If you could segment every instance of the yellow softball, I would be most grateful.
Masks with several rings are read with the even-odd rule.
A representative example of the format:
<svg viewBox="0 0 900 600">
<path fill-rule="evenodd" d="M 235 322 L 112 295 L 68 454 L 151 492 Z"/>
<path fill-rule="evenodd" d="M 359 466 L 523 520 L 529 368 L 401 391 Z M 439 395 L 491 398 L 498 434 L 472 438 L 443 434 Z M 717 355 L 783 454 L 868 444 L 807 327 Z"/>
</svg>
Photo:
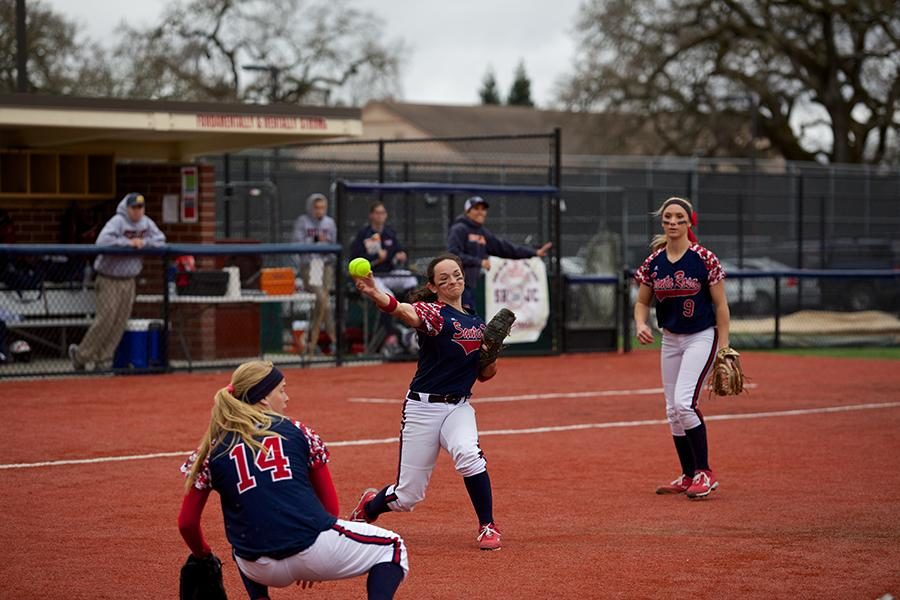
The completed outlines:
<svg viewBox="0 0 900 600">
<path fill-rule="evenodd" d="M 371 265 L 367 259 L 359 257 L 352 260 L 349 264 L 348 269 L 351 276 L 360 278 L 365 277 L 371 272 Z"/>
</svg>

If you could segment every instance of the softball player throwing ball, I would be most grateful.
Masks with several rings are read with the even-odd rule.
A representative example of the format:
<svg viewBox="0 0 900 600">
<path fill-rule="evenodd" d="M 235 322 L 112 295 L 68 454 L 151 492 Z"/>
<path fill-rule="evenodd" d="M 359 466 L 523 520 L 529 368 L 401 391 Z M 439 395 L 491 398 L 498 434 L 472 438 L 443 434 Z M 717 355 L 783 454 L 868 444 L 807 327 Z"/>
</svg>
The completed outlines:
<svg viewBox="0 0 900 600">
<path fill-rule="evenodd" d="M 662 218 L 663 234 L 655 237 L 651 244 L 652 252 L 634 275 L 640 287 L 634 313 L 637 336 L 642 344 L 653 343 L 653 334 L 647 323 L 651 300 L 655 297 L 658 327 L 662 330 L 661 367 L 667 416 L 683 473 L 671 483 L 657 488 L 657 494 L 685 494 L 691 498 L 704 498 L 719 486 L 708 460 L 707 429 L 698 405 L 703 384 L 709 373 L 718 349 L 729 345 L 730 314 L 723 283 L 725 272 L 714 254 L 698 244 L 692 229 L 698 221 L 690 201 L 672 196 L 654 213 Z"/>
<path fill-rule="evenodd" d="M 411 304 L 402 303 L 377 288 L 371 274 L 363 276 L 355 269 L 354 282 L 361 294 L 371 299 L 381 311 L 388 313 L 418 331 L 420 347 L 417 371 L 404 398 L 400 439 L 400 461 L 397 481 L 378 491 L 373 488 L 365 491 L 349 519 L 356 521 L 374 522 L 380 514 L 390 511 L 409 512 L 423 499 L 441 447 L 451 455 L 458 473 L 462 476 L 479 521 L 477 541 L 481 550 L 500 550 L 501 533 L 494 522 L 492 507 L 492 491 L 484 454 L 479 445 L 475 411 L 468 401 L 475 381 L 486 381 L 497 373 L 497 363 L 493 362 L 479 370 L 479 355 L 485 323 L 478 315 L 464 309 L 461 300 L 465 285 L 464 268 L 457 255 L 445 254 L 433 259 L 427 269 L 427 284 L 410 295 Z"/>
<path fill-rule="evenodd" d="M 241 576 L 251 599 L 268 598 L 267 586 L 283 587 L 296 583 L 309 587 L 312 582 L 353 577 L 368 573 L 368 599 L 391 599 L 409 569 L 405 542 L 395 533 L 372 525 L 337 519 L 338 501 L 328 468 L 329 451 L 317 434 L 307 426 L 284 416 L 289 399 L 283 374 L 269 362 L 255 361 L 243 364 L 234 371 L 230 384 L 216 392 L 210 423 L 199 447 L 181 467 L 187 478 L 187 490 L 178 519 L 179 529 L 194 557 L 203 560 L 211 556 L 211 549 L 203 537 L 200 525 L 202 511 L 213 488 L 220 494 L 226 532 Z"/>
</svg>

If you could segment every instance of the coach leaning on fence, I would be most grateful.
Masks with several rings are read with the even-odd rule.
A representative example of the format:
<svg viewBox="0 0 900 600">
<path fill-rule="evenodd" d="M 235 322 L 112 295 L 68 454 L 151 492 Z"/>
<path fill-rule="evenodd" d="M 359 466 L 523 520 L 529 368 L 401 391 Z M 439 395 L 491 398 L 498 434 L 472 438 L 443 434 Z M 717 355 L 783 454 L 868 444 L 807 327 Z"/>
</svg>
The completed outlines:
<svg viewBox="0 0 900 600">
<path fill-rule="evenodd" d="M 75 370 L 83 370 L 87 364 L 94 363 L 97 370 L 111 367 L 113 356 L 128 322 L 135 296 L 135 279 L 141 272 L 143 265 L 142 256 L 114 255 L 100 254 L 94 262 L 94 269 L 97 274 L 95 285 L 96 299 L 96 317 L 79 345 L 73 344 L 67 349 Z M 145 215 L 145 199 L 140 193 L 129 193 L 119 203 L 115 214 L 104 226 L 96 241 L 97 246 L 131 247 L 136 249 L 159 246 L 165 244 L 165 237 L 153 220 Z"/>
</svg>

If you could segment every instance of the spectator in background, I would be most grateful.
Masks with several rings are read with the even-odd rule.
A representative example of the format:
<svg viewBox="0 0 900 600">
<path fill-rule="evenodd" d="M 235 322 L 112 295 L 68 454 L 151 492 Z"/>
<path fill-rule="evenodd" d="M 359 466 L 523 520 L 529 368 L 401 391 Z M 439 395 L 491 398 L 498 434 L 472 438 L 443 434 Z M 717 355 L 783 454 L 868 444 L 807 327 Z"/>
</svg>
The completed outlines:
<svg viewBox="0 0 900 600">
<path fill-rule="evenodd" d="M 100 254 L 95 260 L 94 269 L 97 273 L 95 285 L 96 301 L 96 317 L 79 345 L 73 344 L 69 346 L 68 353 L 75 370 L 83 370 L 87 364 L 94 363 L 96 369 L 109 368 L 130 316 L 135 296 L 135 280 L 142 270 L 143 260 L 141 255 Z M 129 193 L 119 203 L 115 214 L 105 225 L 97 237 L 96 245 L 101 246 L 139 249 L 162 246 L 166 239 L 153 220 L 145 215 L 145 199 L 140 193 Z"/>
<path fill-rule="evenodd" d="M 396 273 L 394 269 L 404 266 L 408 257 L 394 230 L 386 224 L 388 212 L 383 202 L 377 201 L 371 204 L 368 217 L 369 224 L 360 229 L 351 245 L 350 258 L 366 258 L 371 264 L 377 287 L 386 293 L 390 293 L 402 299 L 407 291 L 417 286 L 417 280 L 408 272 Z M 398 342 L 398 333 L 390 315 L 381 312 L 380 322 L 384 335 L 383 347 L 387 349 L 396 349 Z"/>
<path fill-rule="evenodd" d="M 333 350 L 336 339 L 334 319 L 330 304 L 330 295 L 334 286 L 335 272 L 335 259 L 333 254 L 300 254 L 299 259 L 299 273 L 305 290 L 314 294 L 316 298 L 309 325 L 309 336 L 306 346 L 306 352 L 310 354 L 316 351 L 323 322 Z M 328 200 L 323 194 L 313 193 L 306 200 L 306 213 L 298 217 L 294 225 L 292 242 L 302 244 L 335 244 L 337 240 L 337 228 L 334 220 L 327 215 Z"/>
<path fill-rule="evenodd" d="M 490 256 L 512 259 L 520 259 L 545 256 L 553 244 L 549 242 L 537 249 L 508 242 L 497 237 L 484 226 L 489 206 L 488 202 L 479 196 L 474 196 L 467 199 L 464 206 L 464 214 L 457 218 L 450 229 L 447 244 L 449 252 L 460 257 L 464 266 L 465 288 L 462 300 L 463 305 L 475 309 L 475 293 L 481 269 L 490 270 Z"/>
<path fill-rule="evenodd" d="M 407 261 L 407 256 L 394 230 L 386 224 L 388 213 L 384 203 L 379 200 L 371 204 L 368 218 L 370 223 L 363 227 L 357 234 L 351 246 L 351 258 L 363 257 L 369 260 L 376 277 L 380 274 L 386 274 L 393 270 L 395 266 L 403 264 Z"/>
</svg>

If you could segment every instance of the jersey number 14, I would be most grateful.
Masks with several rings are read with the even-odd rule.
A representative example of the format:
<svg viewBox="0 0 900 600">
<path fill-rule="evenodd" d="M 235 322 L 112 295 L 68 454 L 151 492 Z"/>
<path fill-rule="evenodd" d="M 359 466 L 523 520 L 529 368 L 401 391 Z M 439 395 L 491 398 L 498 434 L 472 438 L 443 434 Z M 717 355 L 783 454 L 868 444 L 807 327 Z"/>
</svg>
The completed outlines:
<svg viewBox="0 0 900 600">
<path fill-rule="evenodd" d="M 269 471 L 273 482 L 292 478 L 289 459 L 284 456 L 281 437 L 270 436 L 263 439 L 261 443 L 266 450 L 265 455 L 261 452 L 256 453 L 254 462 L 259 471 Z M 257 486 L 256 477 L 250 473 L 246 448 L 244 442 L 235 445 L 229 453 L 229 456 L 235 464 L 238 478 L 238 493 L 243 493 Z"/>
</svg>

